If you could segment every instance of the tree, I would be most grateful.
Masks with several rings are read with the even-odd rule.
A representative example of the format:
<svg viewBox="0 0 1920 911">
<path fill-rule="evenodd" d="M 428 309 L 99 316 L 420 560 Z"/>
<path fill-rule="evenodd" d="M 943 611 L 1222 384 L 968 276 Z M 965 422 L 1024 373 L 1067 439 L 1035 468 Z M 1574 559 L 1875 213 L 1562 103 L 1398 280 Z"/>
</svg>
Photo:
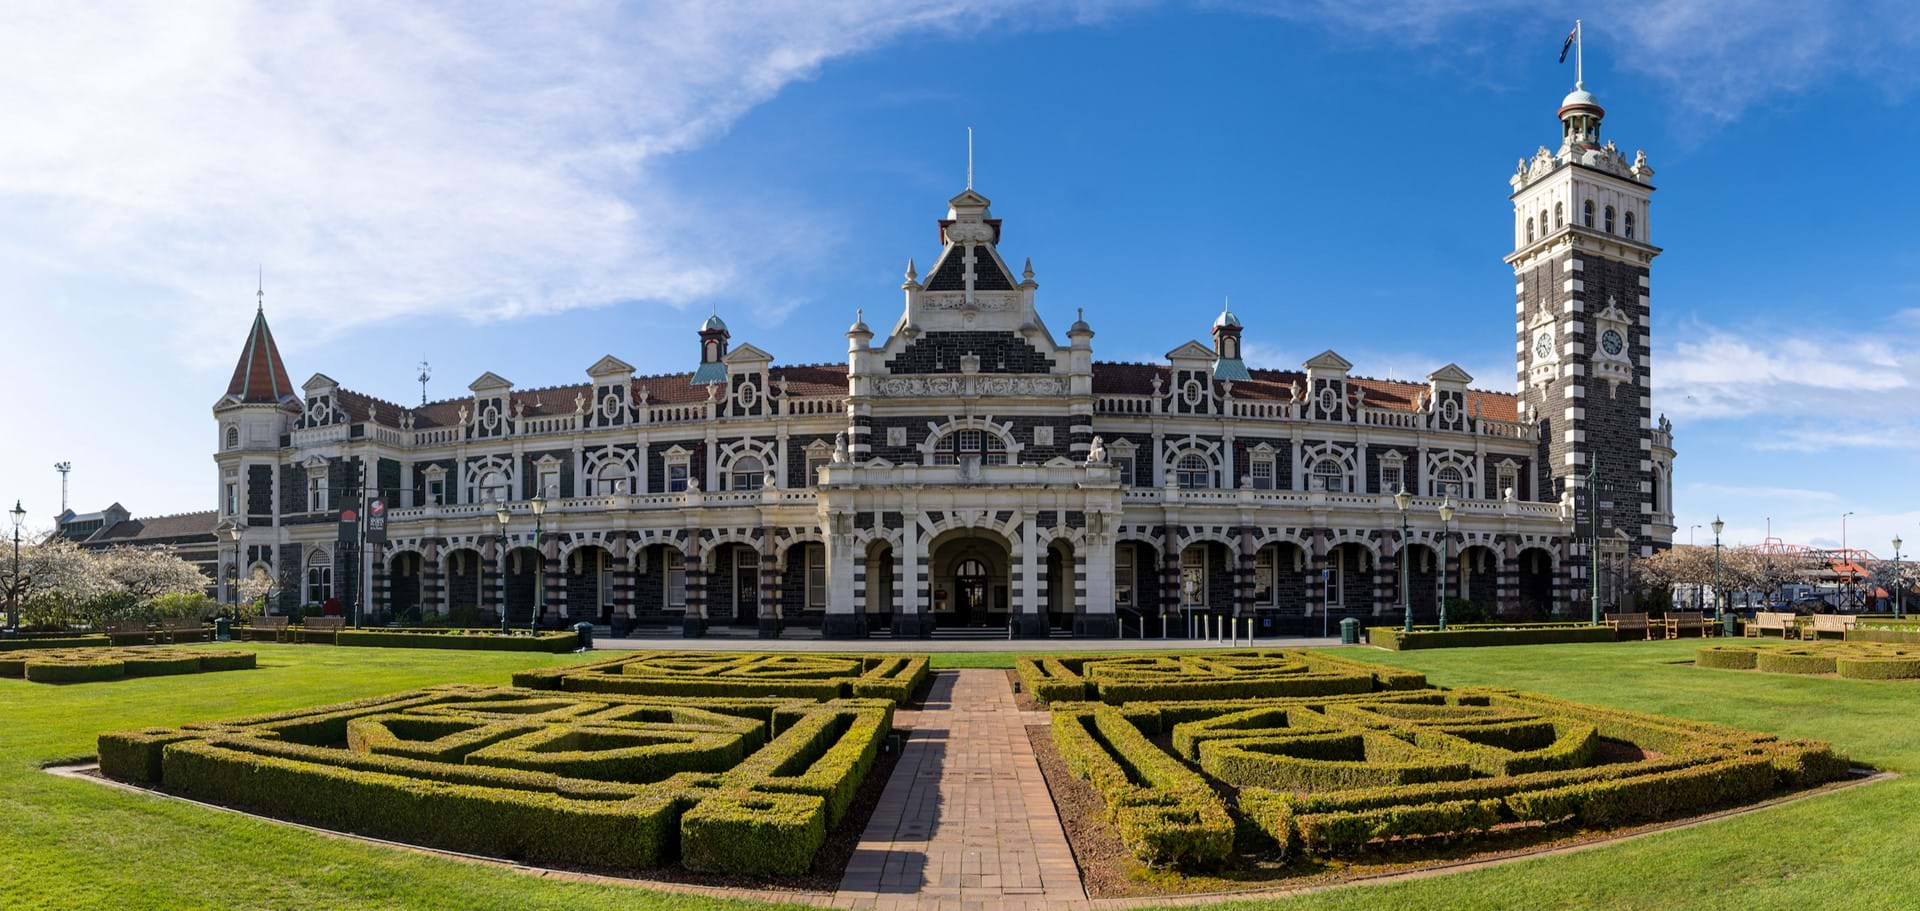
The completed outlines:
<svg viewBox="0 0 1920 911">
<path fill-rule="evenodd" d="M 129 596 L 136 609 L 151 612 L 157 599 L 167 595 L 202 593 L 210 582 L 205 574 L 196 567 L 178 557 L 171 547 L 122 547 L 113 548 L 100 554 L 98 559 L 104 572 L 117 588 Z"/>
<path fill-rule="evenodd" d="M 234 606 L 234 615 L 238 620 L 261 615 L 264 611 L 266 603 L 279 587 L 275 579 L 263 569 L 256 567 L 251 573 L 237 583 L 238 602 Z"/>
<path fill-rule="evenodd" d="M 88 618 L 88 607 L 116 590 L 118 586 L 103 572 L 99 561 L 94 554 L 80 548 L 71 540 L 57 538 L 21 548 L 20 571 L 17 582 L 10 572 L 0 579 L 8 599 L 20 605 L 23 626 L 61 626 Z"/>
<path fill-rule="evenodd" d="M 1889 608 L 1893 607 L 1897 592 L 1905 592 L 1904 608 L 1910 610 L 1915 603 L 1915 587 L 1920 584 L 1920 567 L 1909 561 L 1879 560 L 1867 567 L 1871 584 L 1887 591 L 1890 601 Z"/>
</svg>

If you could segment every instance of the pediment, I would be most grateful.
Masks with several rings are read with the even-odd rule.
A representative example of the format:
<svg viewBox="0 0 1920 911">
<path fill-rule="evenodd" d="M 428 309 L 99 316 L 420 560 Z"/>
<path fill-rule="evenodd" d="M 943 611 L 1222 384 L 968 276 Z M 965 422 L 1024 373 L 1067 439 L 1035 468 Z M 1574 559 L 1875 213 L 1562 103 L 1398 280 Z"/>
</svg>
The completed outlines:
<svg viewBox="0 0 1920 911">
<path fill-rule="evenodd" d="M 1456 364 L 1450 363 L 1429 374 L 1427 378 L 1430 382 L 1466 385 L 1472 382 L 1473 378 Z"/>
<path fill-rule="evenodd" d="M 512 382 L 490 371 L 486 371 L 469 385 L 469 390 L 476 393 L 512 388 Z"/>
<path fill-rule="evenodd" d="M 1304 366 L 1310 370 L 1338 371 L 1343 373 L 1352 369 L 1353 364 L 1330 349 L 1306 361 Z"/>
<path fill-rule="evenodd" d="M 1195 341 L 1191 340 L 1165 354 L 1168 361 L 1189 360 L 1200 360 L 1213 361 L 1216 356 L 1212 349 Z"/>
<path fill-rule="evenodd" d="M 302 467 L 310 471 L 315 470 L 325 470 L 328 466 L 328 461 L 324 456 L 314 455 L 301 462 Z"/>
<path fill-rule="evenodd" d="M 303 384 L 302 389 L 310 395 L 318 393 L 323 393 L 337 387 L 339 383 L 323 373 L 316 373 L 307 381 Z"/>
<path fill-rule="evenodd" d="M 633 366 L 611 355 L 605 355 L 586 370 L 590 377 L 598 378 L 609 376 L 631 377 L 636 370 Z"/>
<path fill-rule="evenodd" d="M 723 357 L 723 362 L 730 365 L 735 364 L 769 363 L 773 358 L 771 354 L 749 343 L 741 343 Z"/>
</svg>

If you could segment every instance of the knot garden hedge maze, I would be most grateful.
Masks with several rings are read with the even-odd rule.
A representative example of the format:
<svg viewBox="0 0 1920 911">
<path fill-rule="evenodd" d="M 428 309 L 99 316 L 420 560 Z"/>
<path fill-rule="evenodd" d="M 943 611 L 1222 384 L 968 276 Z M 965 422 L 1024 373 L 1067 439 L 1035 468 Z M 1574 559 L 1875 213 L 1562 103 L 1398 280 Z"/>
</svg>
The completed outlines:
<svg viewBox="0 0 1920 911">
<path fill-rule="evenodd" d="M 1903 646 L 1881 643 L 1848 641 L 1794 646 L 1750 645 L 1717 645 L 1696 649 L 1696 666 L 1702 667 L 1793 674 L 1835 674 L 1844 678 L 1871 680 L 1909 679 L 1920 678 L 1920 646 Z"/>
<path fill-rule="evenodd" d="M 157 676 L 256 668 L 256 654 L 245 651 L 173 648 L 167 647 L 68 647 L 0 652 L 0 676 L 45 683 L 66 683 L 116 680 L 131 677 Z"/>
<path fill-rule="evenodd" d="M 1066 767 L 1102 795 L 1107 818 L 1131 852 L 1149 864 L 1204 868 L 1236 855 L 1325 858 L 1412 845 L 1429 838 L 1464 838 L 1553 827 L 1602 829 L 1693 814 L 1843 777 L 1850 765 L 1823 743 L 1795 741 L 1720 726 L 1597 707 L 1500 688 L 1428 689 L 1420 676 L 1323 656 L 1281 652 L 1206 657 L 1037 659 L 1020 669 L 1075 702 L 1052 697 L 1051 733 Z M 1232 680 L 1243 679 L 1270 698 L 1226 698 Z M 1223 681 L 1217 691 L 1200 684 L 1210 664 Z"/>
<path fill-rule="evenodd" d="M 1038 700 L 1049 702 L 1095 699 L 1113 704 L 1138 700 L 1317 696 L 1425 688 L 1427 682 L 1422 674 L 1311 652 L 1288 650 L 1253 650 L 1180 655 L 1039 656 L 1018 658 L 1015 666 L 1024 687 Z"/>
<path fill-rule="evenodd" d="M 929 657 L 922 655 L 750 654 L 686 652 L 637 653 L 596 663 L 519 672 L 512 676 L 515 686 L 575 692 L 665 696 L 784 697 L 812 699 L 879 698 L 897 704 L 905 702 L 928 680 Z"/>
</svg>

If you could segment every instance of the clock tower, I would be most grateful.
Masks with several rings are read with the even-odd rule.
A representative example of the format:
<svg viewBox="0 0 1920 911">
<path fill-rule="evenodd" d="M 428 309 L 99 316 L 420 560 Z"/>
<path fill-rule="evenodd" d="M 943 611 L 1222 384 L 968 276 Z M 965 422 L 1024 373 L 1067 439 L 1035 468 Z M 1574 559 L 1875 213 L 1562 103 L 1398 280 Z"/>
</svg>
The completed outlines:
<svg viewBox="0 0 1920 911">
<path fill-rule="evenodd" d="M 1650 267 L 1660 248 L 1652 244 L 1650 201 L 1653 171 L 1640 151 L 1630 159 L 1600 133 L 1605 112 L 1595 96 L 1578 83 L 1558 108 L 1562 139 L 1556 151 L 1543 147 L 1519 162 L 1512 179 L 1514 250 L 1505 258 L 1515 275 L 1518 385 L 1522 411 L 1539 425 L 1538 485 L 1543 494 L 1572 499 L 1578 521 L 1570 554 L 1579 556 L 1575 577 L 1584 577 L 1594 503 L 1598 506 L 1598 540 L 1603 563 L 1622 555 L 1644 556 L 1671 544 L 1671 430 L 1662 418 L 1657 426 L 1651 411 L 1650 318 Z M 1598 496 L 1590 498 L 1585 488 L 1590 474 L 1598 481 Z"/>
</svg>

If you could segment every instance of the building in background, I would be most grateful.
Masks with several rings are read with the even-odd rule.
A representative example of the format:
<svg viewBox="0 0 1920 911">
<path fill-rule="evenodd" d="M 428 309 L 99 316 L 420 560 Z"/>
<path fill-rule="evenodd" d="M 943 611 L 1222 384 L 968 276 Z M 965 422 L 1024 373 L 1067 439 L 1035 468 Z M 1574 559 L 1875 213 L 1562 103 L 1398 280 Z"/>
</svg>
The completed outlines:
<svg viewBox="0 0 1920 911">
<path fill-rule="evenodd" d="M 467 620 L 669 626 L 696 636 L 715 626 L 820 628 L 829 637 L 924 634 L 937 627 L 1112 636 L 1121 617 L 1200 611 L 1261 619 L 1268 632 L 1314 631 L 1343 617 L 1398 623 L 1404 591 L 1417 620 L 1431 620 L 1445 596 L 1512 617 L 1570 611 L 1586 603 L 1589 513 L 1582 493 L 1589 468 L 1598 465 L 1600 550 L 1640 556 L 1671 541 L 1671 429 L 1649 418 L 1650 167 L 1599 141 L 1600 105 L 1582 88 L 1561 105 L 1562 144 L 1522 161 L 1514 180 L 1518 394 L 1484 391 L 1452 364 L 1416 382 L 1364 378 L 1331 349 L 1293 370 L 1249 369 L 1242 356 L 1242 333 L 1263 329 L 1224 309 L 1211 323 L 1208 342 L 1180 341 L 1157 363 L 1098 362 L 1084 313 L 1058 337 L 1039 313 L 1036 271 L 1003 253 L 1003 222 L 971 186 L 951 199 L 938 225 L 941 246 L 924 275 L 908 260 L 898 313 L 877 332 L 856 313 L 842 364 L 783 365 L 712 315 L 688 339 L 687 371 L 647 375 L 610 354 L 568 386 L 525 389 L 488 371 L 459 398 L 407 407 L 346 388 L 323 373 L 294 388 L 260 311 L 227 390 L 216 406 L 219 521 L 244 527 L 222 559 L 279 574 L 284 607 L 352 599 L 361 584 L 374 614 L 414 619 L 433 612 Z M 388 542 L 359 559 L 337 531 L 337 510 L 364 491 L 386 507 Z M 1403 538 L 1399 490 L 1412 495 Z"/>
<path fill-rule="evenodd" d="M 120 503 L 116 502 L 100 512 L 79 514 L 69 510 L 56 517 L 52 537 L 72 540 L 83 549 L 104 550 L 120 546 L 169 547 L 182 559 L 192 564 L 210 579 L 208 594 L 218 594 L 217 574 L 222 564 L 219 539 L 216 530 L 220 513 L 210 510 L 163 516 L 135 518 Z"/>
</svg>

